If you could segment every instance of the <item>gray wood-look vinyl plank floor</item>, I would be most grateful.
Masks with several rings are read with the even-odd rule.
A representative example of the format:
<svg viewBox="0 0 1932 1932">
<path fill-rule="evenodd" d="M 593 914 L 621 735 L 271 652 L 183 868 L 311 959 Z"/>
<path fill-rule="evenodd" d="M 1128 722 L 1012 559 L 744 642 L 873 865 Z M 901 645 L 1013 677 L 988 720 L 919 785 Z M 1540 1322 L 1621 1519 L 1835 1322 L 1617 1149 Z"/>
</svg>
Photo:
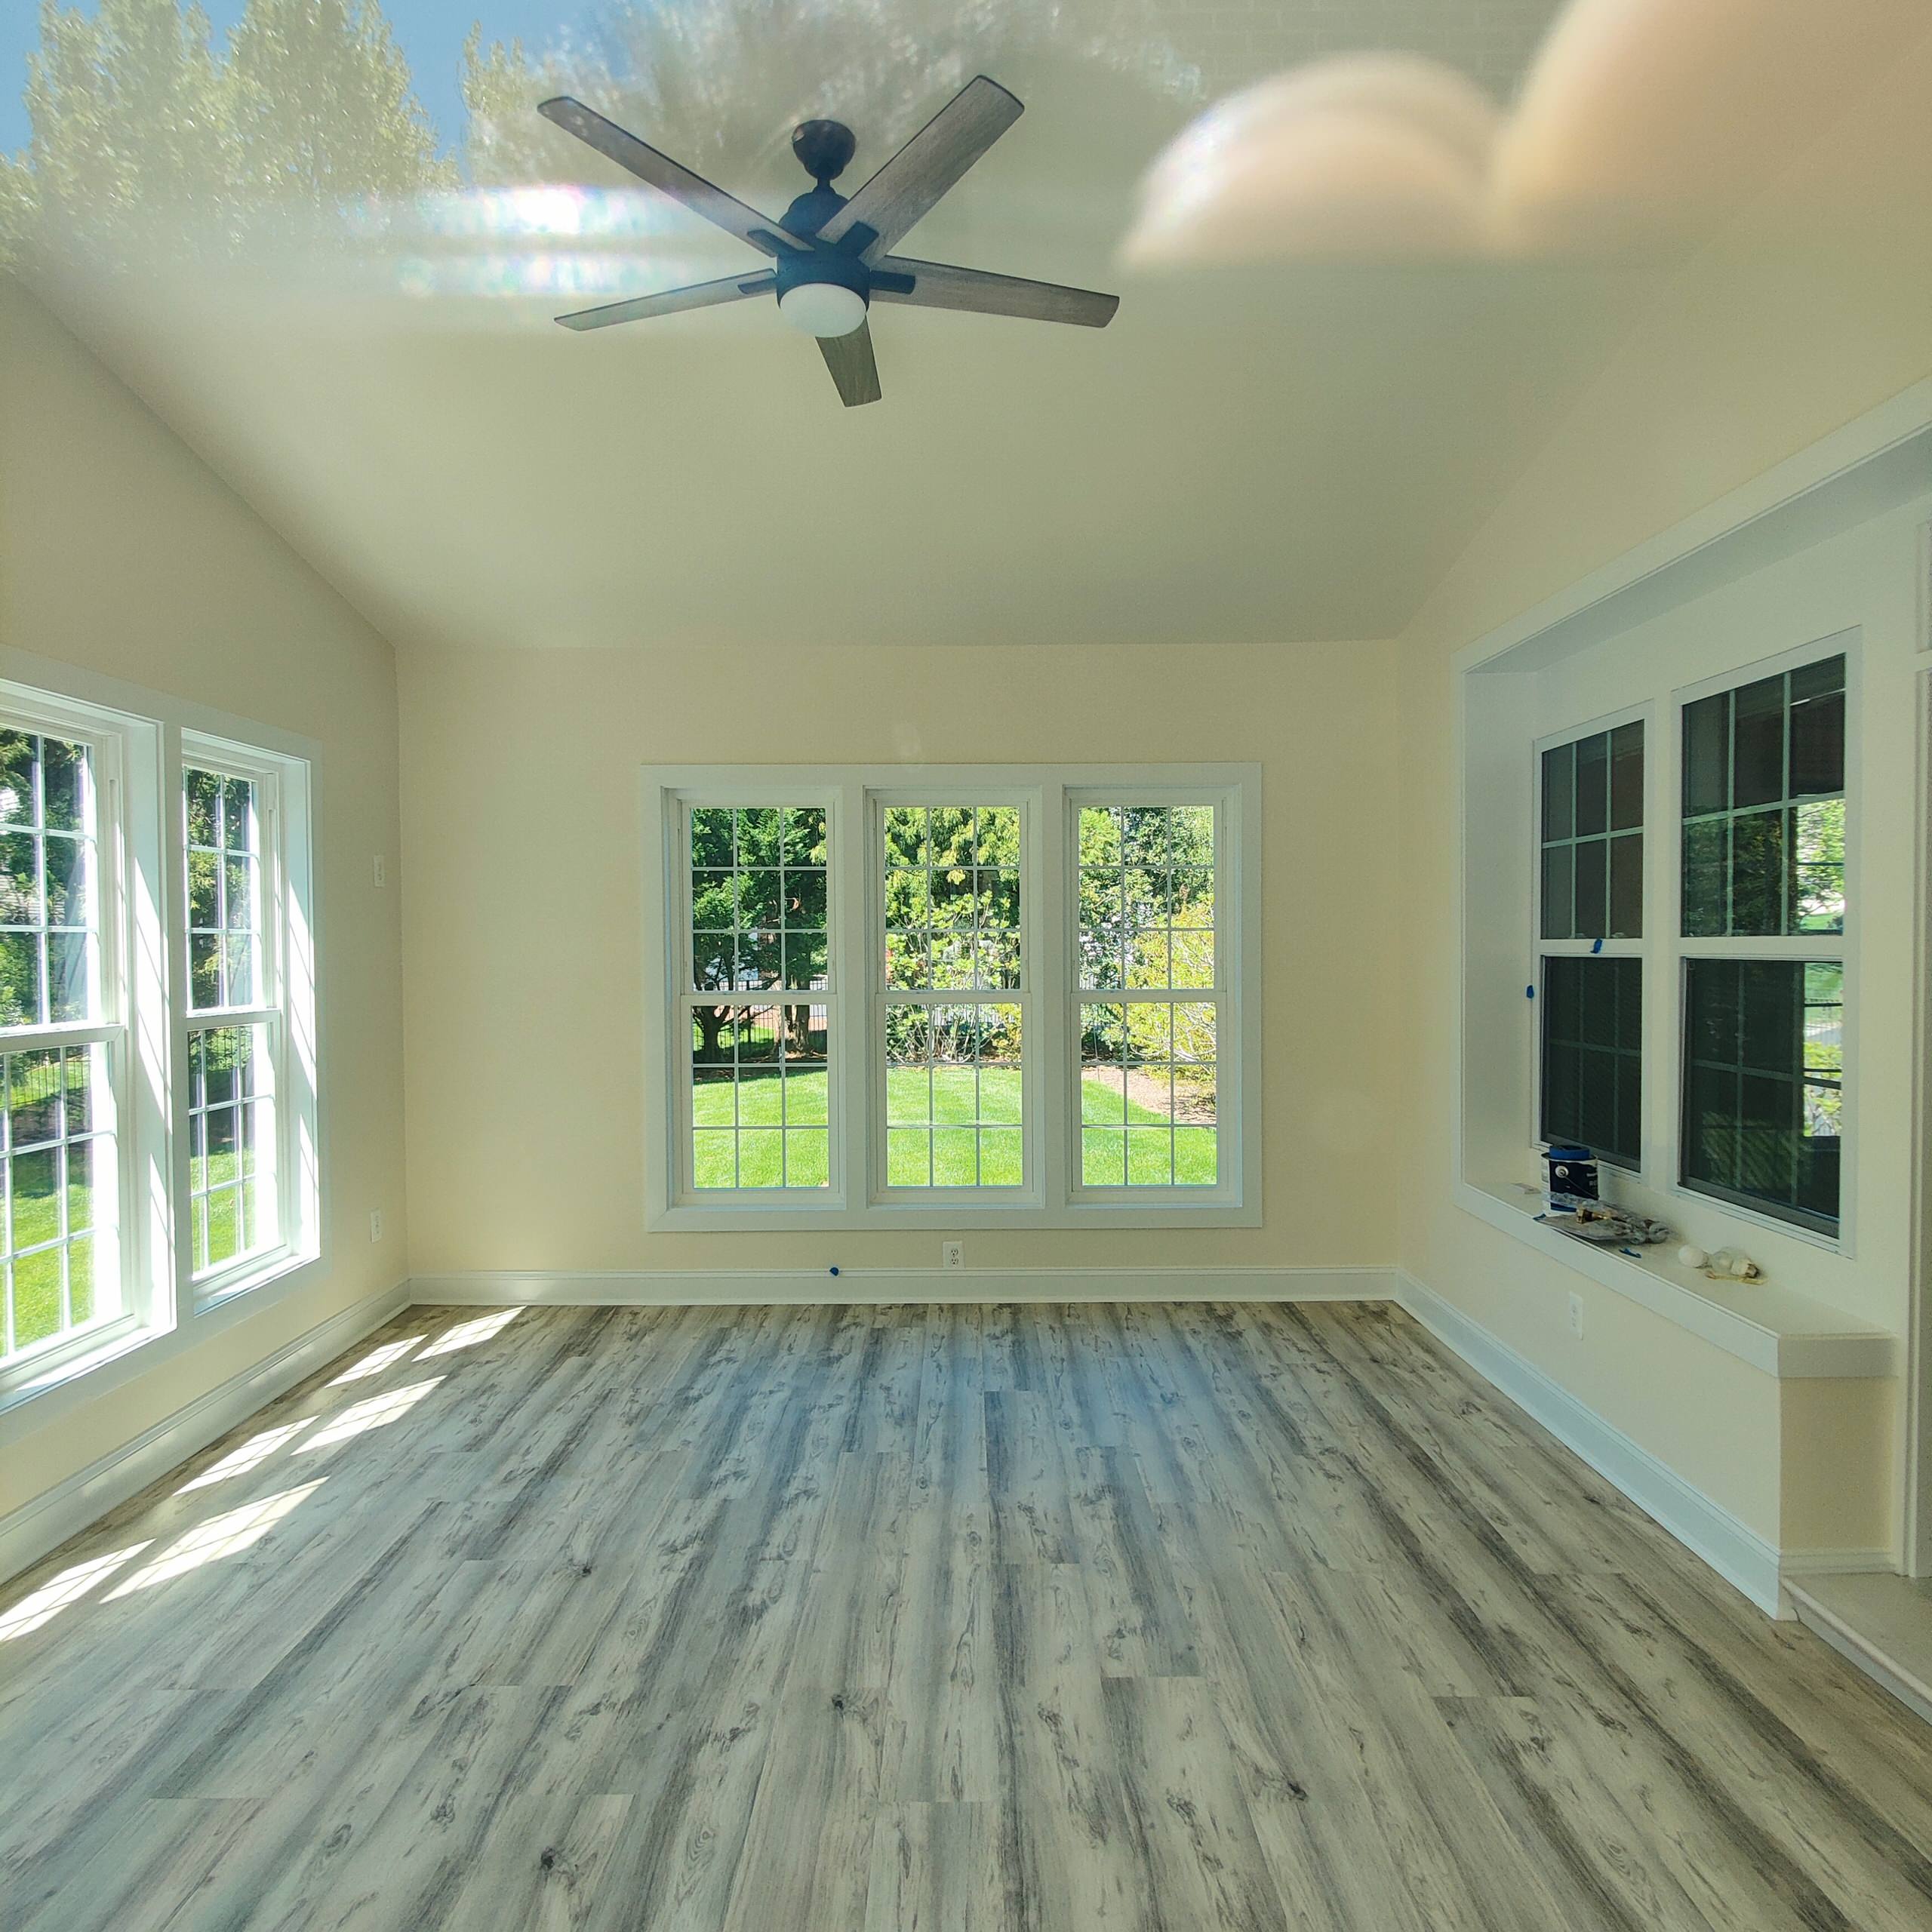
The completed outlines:
<svg viewBox="0 0 1932 1932">
<path fill-rule="evenodd" d="M 1932 1927 L 1932 1734 L 1801 1627 L 1769 1623 L 1401 1315 L 1381 1307 L 1184 1305 L 408 1312 L 0 1592 L 0 1924 L 8 1932 L 1784 1932 Z"/>
</svg>

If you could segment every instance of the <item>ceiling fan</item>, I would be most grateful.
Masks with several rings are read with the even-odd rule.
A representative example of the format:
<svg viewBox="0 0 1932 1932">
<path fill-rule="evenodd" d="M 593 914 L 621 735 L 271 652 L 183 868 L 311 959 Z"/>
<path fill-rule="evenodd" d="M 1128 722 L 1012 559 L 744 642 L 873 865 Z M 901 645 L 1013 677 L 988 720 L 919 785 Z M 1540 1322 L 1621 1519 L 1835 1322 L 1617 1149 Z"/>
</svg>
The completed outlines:
<svg viewBox="0 0 1932 1932">
<path fill-rule="evenodd" d="M 565 327 L 584 331 L 774 293 L 782 316 L 815 338 L 844 405 L 874 402 L 881 395 L 867 317 L 872 300 L 1102 328 L 1118 306 L 1116 296 L 894 255 L 892 248 L 961 177 L 1023 112 L 1019 99 L 983 75 L 975 78 L 848 199 L 831 186 L 857 151 L 853 133 L 837 121 L 808 120 L 793 131 L 792 151 L 814 182 L 775 223 L 568 95 L 540 103 L 539 112 L 629 171 L 773 259 L 771 269 L 617 302 L 557 318 Z"/>
</svg>

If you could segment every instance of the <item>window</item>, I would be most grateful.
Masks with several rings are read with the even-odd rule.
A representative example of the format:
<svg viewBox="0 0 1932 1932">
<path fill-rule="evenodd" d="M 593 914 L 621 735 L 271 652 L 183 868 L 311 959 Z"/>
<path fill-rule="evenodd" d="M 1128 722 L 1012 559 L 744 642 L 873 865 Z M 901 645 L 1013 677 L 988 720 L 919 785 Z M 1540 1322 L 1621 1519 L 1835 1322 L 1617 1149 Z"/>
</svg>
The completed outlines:
<svg viewBox="0 0 1932 1932">
<path fill-rule="evenodd" d="M 1638 718 L 1546 746 L 1539 758 L 1540 853 L 1537 930 L 1541 940 L 1537 1132 L 1543 1143 L 1585 1145 L 1602 1160 L 1635 1170 L 1641 1166 L 1642 1145 L 1642 1020 L 1644 853 L 1645 725 Z"/>
<path fill-rule="evenodd" d="M 1085 805 L 1078 811 L 1078 949 L 1082 995 L 1079 1021 L 1081 1183 L 1087 1187 L 1214 1186 L 1220 1178 L 1216 1104 L 1217 974 L 1215 810 L 1211 805 Z"/>
<path fill-rule="evenodd" d="M 822 804 L 697 806 L 687 814 L 691 941 L 683 1009 L 690 1048 L 691 1186 L 702 1191 L 826 1189 L 830 1184 L 829 844 L 826 808 Z"/>
<path fill-rule="evenodd" d="M 888 804 L 882 808 L 881 854 L 886 991 L 881 1003 L 881 1040 L 884 1071 L 885 1186 L 889 1189 L 1020 1189 L 1026 1182 L 1022 1058 L 1026 1004 L 1022 931 L 1021 812 L 1016 804 Z"/>
<path fill-rule="evenodd" d="M 1586 1146 L 1603 1159 L 1633 1169 L 1640 1165 L 1641 1147 L 1642 961 L 1639 958 L 1558 955 L 1543 961 L 1541 1137 L 1546 1144 L 1576 1143 Z"/>
<path fill-rule="evenodd" d="M 1246 768 L 994 767 L 658 770 L 647 787 L 654 992 L 663 1017 L 646 1035 L 655 1143 L 648 1168 L 651 1218 L 688 1226 L 872 1224 L 955 1225 L 962 1213 L 1004 1225 L 1257 1225 L 1259 1152 L 1241 1122 L 1259 1069 L 1252 996 L 1257 951 L 1240 915 L 1256 852 L 1247 820 L 1257 780 Z"/>
<path fill-rule="evenodd" d="M 278 998 L 279 969 L 265 917 L 280 888 L 272 841 L 276 787 L 271 775 L 186 763 L 183 775 L 188 990 L 189 1266 L 192 1277 L 201 1281 L 278 1244 L 276 1101 L 281 1037 L 286 1029 Z"/>
<path fill-rule="evenodd" d="M 1682 932 L 1684 943 L 1680 1176 L 1684 1186 L 1823 1233 L 1838 1229 L 1844 1093 L 1847 658 L 1838 653 L 1699 698 L 1683 707 Z"/>
<path fill-rule="evenodd" d="M 158 715 L 146 716 L 9 684 L 0 685 L 0 1403 L 11 1402 L 85 1367 L 107 1350 L 160 1335 L 229 1295 L 260 1285 L 317 1254 L 318 1192 L 307 762 L 299 755 L 204 737 Z"/>
<path fill-rule="evenodd" d="M 101 782 L 112 749 L 68 730 L 56 733 L 19 714 L 0 723 L 0 1168 L 4 1170 L 4 1308 L 0 1309 L 0 1361 L 32 1358 L 119 1314 L 122 1293 L 116 1236 L 118 1179 L 115 1077 L 125 1062 L 126 1036 L 104 974 Z"/>
</svg>

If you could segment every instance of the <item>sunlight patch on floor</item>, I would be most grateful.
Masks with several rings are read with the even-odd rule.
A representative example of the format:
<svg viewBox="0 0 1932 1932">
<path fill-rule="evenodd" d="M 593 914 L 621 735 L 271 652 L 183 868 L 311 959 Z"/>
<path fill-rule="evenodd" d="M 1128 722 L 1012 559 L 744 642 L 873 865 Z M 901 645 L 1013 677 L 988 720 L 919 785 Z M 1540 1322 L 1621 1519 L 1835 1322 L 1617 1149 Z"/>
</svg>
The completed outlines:
<svg viewBox="0 0 1932 1932">
<path fill-rule="evenodd" d="M 524 1311 L 521 1307 L 511 1307 L 461 1323 L 448 1330 L 417 1358 L 419 1361 L 477 1344 L 499 1334 Z"/>
<path fill-rule="evenodd" d="M 297 1453 L 303 1454 L 333 1445 L 399 1419 L 444 1378 L 435 1377 L 355 1402 L 309 1438 Z"/>
<path fill-rule="evenodd" d="M 176 1495 L 183 1495 L 207 1487 L 256 1468 L 316 1420 L 313 1417 L 305 1417 L 288 1424 L 260 1432 L 175 1491 Z"/>
<path fill-rule="evenodd" d="M 399 1361 L 425 1338 L 420 1335 L 406 1337 L 381 1346 L 335 1378 L 328 1386 L 336 1386 L 375 1376 Z"/>
<path fill-rule="evenodd" d="M 46 1583 L 0 1614 L 0 1643 L 11 1641 L 40 1628 L 116 1569 L 150 1547 L 152 1540 L 145 1540 L 120 1550 L 86 1561 L 56 1575 Z"/>
<path fill-rule="evenodd" d="M 321 1486 L 319 1478 L 213 1517 L 183 1537 L 159 1558 L 127 1579 L 104 1600 L 109 1602 L 169 1580 L 251 1546 Z"/>
</svg>

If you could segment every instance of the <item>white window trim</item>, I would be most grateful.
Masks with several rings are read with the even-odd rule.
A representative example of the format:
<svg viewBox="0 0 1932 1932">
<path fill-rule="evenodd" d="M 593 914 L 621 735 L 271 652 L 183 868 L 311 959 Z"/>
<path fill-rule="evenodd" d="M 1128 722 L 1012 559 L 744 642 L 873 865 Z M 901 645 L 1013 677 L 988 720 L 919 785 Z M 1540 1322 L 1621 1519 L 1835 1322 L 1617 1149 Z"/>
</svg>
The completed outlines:
<svg viewBox="0 0 1932 1932">
<path fill-rule="evenodd" d="M 323 1265 L 328 1180 L 319 1157 L 323 1126 L 316 1019 L 316 880 L 311 849 L 317 746 L 294 734 L 50 658 L 0 646 L 0 699 L 23 718 L 42 717 L 57 734 L 117 737 L 120 745 L 118 801 L 101 808 L 104 977 L 107 969 L 107 845 L 111 835 L 126 889 L 113 895 L 128 919 L 116 942 L 128 1029 L 129 1091 L 118 1121 L 124 1312 L 122 1317 L 0 1367 L 0 1447 L 77 1404 L 106 1394 L 252 1312 L 311 1282 Z M 180 789 L 183 737 L 237 748 L 302 773 L 297 811 L 285 784 L 284 840 L 289 888 L 286 971 L 292 1045 L 306 1091 L 294 1125 L 300 1233 L 212 1293 L 205 1281 L 190 1300 L 175 1260 L 177 1217 L 186 1220 L 185 1137 L 175 1123 L 177 1100 L 186 1118 L 184 1031 L 170 995 L 186 984 L 174 961 L 177 909 L 185 893 L 185 844 Z"/>
<path fill-rule="evenodd" d="M 1257 764 L 647 767 L 642 771 L 647 1226 L 668 1230 L 1251 1226 L 1261 1225 L 1261 934 L 1260 773 Z M 683 810 L 694 804 L 826 804 L 834 921 L 826 1004 L 832 1026 L 829 1072 L 832 1185 L 826 1190 L 771 1190 L 697 1202 L 688 1186 L 688 1084 L 673 1058 L 685 1006 Z M 1078 1073 L 1071 1060 L 1078 989 L 1073 934 L 1077 914 L 1067 857 L 1073 801 L 1110 795 L 1140 802 L 1216 802 L 1221 832 L 1217 858 L 1217 987 L 1223 1179 L 1215 1189 L 1079 1189 Z M 875 881 L 876 807 L 881 802 L 1020 804 L 1023 814 L 1022 942 L 1029 1041 L 1022 1072 L 1028 1183 L 1023 1189 L 945 1190 L 910 1199 L 884 1187 L 883 1061 L 874 1021 L 885 992 L 878 927 L 882 884 Z M 984 1004 L 1014 1003 L 990 991 Z"/>
<path fill-rule="evenodd" d="M 1542 957 L 1557 954 L 1637 956 L 1643 961 L 1643 1129 L 1639 1167 L 1607 1162 L 1620 1177 L 1664 1202 L 1678 1200 L 1847 1257 L 1854 1257 L 1858 1104 L 1857 961 L 1860 908 L 1858 851 L 1863 817 L 1860 805 L 1860 632 L 1853 626 L 1537 737 L 1530 760 L 1531 961 L 1537 992 L 1531 1008 L 1526 1107 L 1528 1146 L 1539 1162 L 1550 1144 L 1541 1139 Z M 1846 658 L 1846 922 L 1844 934 L 1688 938 L 1681 934 L 1683 713 L 1699 700 L 1841 654 Z M 1840 1220 L 1835 1235 L 1682 1181 L 1686 961 L 1699 957 L 1783 959 L 1839 958 L 1844 963 L 1844 1125 L 1840 1158 Z M 1541 759 L 1543 751 L 1641 718 L 1645 725 L 1644 937 L 1635 940 L 1552 940 L 1541 938 Z"/>
</svg>

